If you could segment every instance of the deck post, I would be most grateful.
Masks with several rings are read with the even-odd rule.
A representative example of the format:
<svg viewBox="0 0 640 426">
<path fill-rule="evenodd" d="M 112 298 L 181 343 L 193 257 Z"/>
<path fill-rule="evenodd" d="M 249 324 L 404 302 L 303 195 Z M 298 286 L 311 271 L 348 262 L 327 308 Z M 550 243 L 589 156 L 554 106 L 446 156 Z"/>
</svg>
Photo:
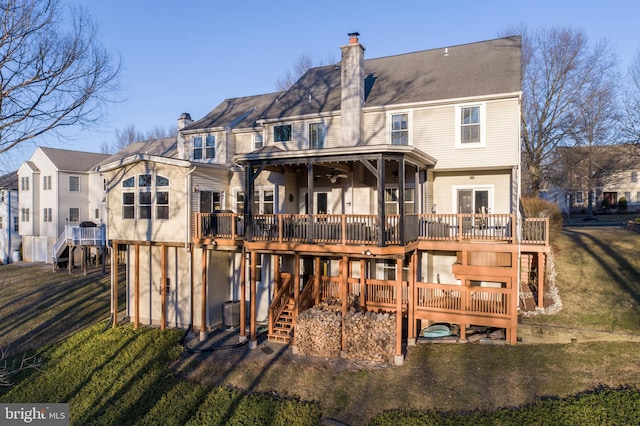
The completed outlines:
<svg viewBox="0 0 640 426">
<path fill-rule="evenodd" d="M 403 321 L 402 308 L 402 281 L 403 259 L 397 259 L 396 270 L 396 344 L 394 360 L 394 365 L 402 365 L 404 361 L 404 358 L 402 354 L 402 325 Z"/>
<path fill-rule="evenodd" d="M 295 329 L 300 311 L 299 312 L 300 296 L 300 291 L 301 287 L 300 282 L 300 254 L 296 253 L 294 256 L 294 275 L 293 280 L 294 290 L 294 309 L 292 321 L 292 327 L 295 331 Z M 297 333 L 296 334 L 294 330 L 294 339 L 292 343 L 295 346 L 297 341 L 296 337 Z"/>
<path fill-rule="evenodd" d="M 407 311 L 408 322 L 408 331 L 407 335 L 408 337 L 407 344 L 410 346 L 415 346 L 416 342 L 416 330 L 415 307 L 415 287 L 417 272 L 417 251 L 413 251 L 410 257 L 409 274 L 409 285 Z"/>
<path fill-rule="evenodd" d="M 191 332 L 193 331 L 194 319 L 194 265 L 194 246 L 190 244 L 189 251 L 189 259 L 190 265 L 189 269 L 190 295 L 190 314 L 189 323 Z"/>
<path fill-rule="evenodd" d="M 167 287 L 167 261 L 167 248 L 164 244 L 160 246 L 161 256 L 161 278 L 160 276 L 161 284 L 161 320 L 160 329 L 165 331 L 166 327 L 166 313 L 167 305 L 166 301 L 167 297 L 166 293 Z"/>
<path fill-rule="evenodd" d="M 537 273 L 538 294 L 537 307 L 544 308 L 544 287 L 545 265 L 545 254 L 541 252 L 538 252 L 537 255 L 538 258 Z"/>
<path fill-rule="evenodd" d="M 140 245 L 135 243 L 135 260 L 134 283 L 134 328 L 137 329 L 139 328 L 140 311 Z"/>
<path fill-rule="evenodd" d="M 257 270 L 257 259 L 258 253 L 252 250 L 251 255 L 250 266 L 251 270 L 250 275 L 250 332 L 249 349 L 255 349 L 257 346 L 256 321 L 256 308 L 257 288 L 256 290 L 257 282 L 256 278 Z"/>
<path fill-rule="evenodd" d="M 314 296 L 316 305 L 320 303 L 321 299 L 321 257 L 314 257 Z"/>
<path fill-rule="evenodd" d="M 241 251 L 240 274 L 240 324 L 239 339 L 239 343 L 243 343 L 247 340 L 246 333 L 246 253 L 244 247 Z"/>
<path fill-rule="evenodd" d="M 112 327 L 115 328 L 117 327 L 118 319 L 118 268 L 118 244 L 114 240 L 112 251 L 112 310 L 113 320 Z"/>
<path fill-rule="evenodd" d="M 366 267 L 367 263 L 365 259 L 361 259 L 360 262 L 360 301 L 359 303 L 361 307 L 366 307 Z"/>
<path fill-rule="evenodd" d="M 345 331 L 345 320 L 348 309 L 348 286 L 347 282 L 348 272 L 348 262 L 349 258 L 347 256 L 343 256 L 340 261 L 339 265 L 340 283 L 340 292 L 342 300 L 341 321 L 341 351 L 340 355 L 342 358 L 346 358 L 346 343 L 347 337 Z"/>
<path fill-rule="evenodd" d="M 204 249 L 202 250 L 201 267 L 201 322 L 200 341 L 203 341 L 207 339 L 206 309 L 207 303 L 206 304 L 207 292 L 207 262 L 208 250 Z"/>
</svg>

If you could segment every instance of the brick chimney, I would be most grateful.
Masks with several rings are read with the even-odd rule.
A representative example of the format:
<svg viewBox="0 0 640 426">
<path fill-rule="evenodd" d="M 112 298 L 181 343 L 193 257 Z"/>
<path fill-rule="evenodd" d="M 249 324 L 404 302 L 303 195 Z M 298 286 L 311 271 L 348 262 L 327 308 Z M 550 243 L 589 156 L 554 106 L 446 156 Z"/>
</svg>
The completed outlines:
<svg viewBox="0 0 640 426">
<path fill-rule="evenodd" d="M 193 122 L 189 113 L 182 113 L 177 122 L 177 145 L 178 157 L 179 159 L 188 160 L 189 158 L 189 153 L 187 145 L 184 137 L 181 132 L 182 129 Z"/>
<path fill-rule="evenodd" d="M 341 47 L 342 54 L 341 65 L 341 108 L 342 146 L 353 146 L 362 145 L 362 131 L 363 125 L 362 106 L 364 102 L 364 87 L 365 83 L 364 64 L 364 54 L 365 48 L 359 42 L 359 32 L 349 33 L 349 44 Z"/>
</svg>

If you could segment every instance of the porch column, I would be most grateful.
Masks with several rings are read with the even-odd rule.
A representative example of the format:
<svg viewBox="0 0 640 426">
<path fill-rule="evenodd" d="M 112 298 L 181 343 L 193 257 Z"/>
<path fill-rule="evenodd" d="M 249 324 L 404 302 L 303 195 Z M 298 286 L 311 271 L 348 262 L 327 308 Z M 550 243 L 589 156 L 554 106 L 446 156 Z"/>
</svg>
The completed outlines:
<svg viewBox="0 0 640 426">
<path fill-rule="evenodd" d="M 251 252 L 250 269 L 250 332 L 249 349 L 255 349 L 257 346 L 256 321 L 256 314 L 257 284 L 256 278 L 257 270 L 256 266 L 258 253 L 254 251 Z"/>
<path fill-rule="evenodd" d="M 207 339 L 207 318 L 206 311 L 207 301 L 206 303 L 207 295 L 207 264 L 208 250 L 202 248 L 201 269 L 201 322 L 200 341 L 203 341 Z"/>
<path fill-rule="evenodd" d="M 240 273 L 240 321 L 239 342 L 242 343 L 247 340 L 246 333 L 246 253 L 244 247 L 241 252 Z"/>
<path fill-rule="evenodd" d="M 394 365 L 403 365 L 404 359 L 402 352 L 402 325 L 403 321 L 402 310 L 402 279 L 403 259 L 397 259 L 396 270 L 396 344 L 394 360 Z"/>
<path fill-rule="evenodd" d="M 118 271 L 119 267 L 118 262 L 118 243 L 114 240 L 112 251 L 112 310 L 113 320 L 112 327 L 115 328 L 117 327 L 118 319 Z"/>
<path fill-rule="evenodd" d="M 137 329 L 139 328 L 140 314 L 140 244 L 135 244 L 135 260 L 134 283 L 134 328 Z"/>
<path fill-rule="evenodd" d="M 313 217 L 314 207 L 314 190 L 313 167 L 313 163 L 307 163 L 307 209 L 308 207 L 307 216 L 307 239 L 309 243 L 313 243 L 314 237 Z"/>
<path fill-rule="evenodd" d="M 341 357 L 345 359 L 347 355 L 346 352 L 347 343 L 346 341 L 347 337 L 345 331 L 345 319 L 347 314 L 348 308 L 348 279 L 347 281 L 348 273 L 348 256 L 343 256 L 340 261 L 339 267 L 340 281 L 340 286 L 342 302 L 341 321 Z"/>
<path fill-rule="evenodd" d="M 517 312 L 519 300 L 519 279 L 520 272 L 518 260 L 518 253 L 514 250 L 511 254 L 511 296 L 509 309 L 510 327 L 507 331 L 505 338 L 510 345 L 515 345 L 517 341 L 517 326 L 518 312 Z"/>
<path fill-rule="evenodd" d="M 280 257 L 279 255 L 275 255 L 273 256 L 274 274 L 274 295 L 277 294 L 279 289 L 281 285 L 281 273 L 279 265 L 280 265 Z"/>
<path fill-rule="evenodd" d="M 382 155 L 378 155 L 377 180 L 378 204 L 378 246 L 383 247 L 386 245 L 386 217 L 385 196 L 385 160 Z"/>
<path fill-rule="evenodd" d="M 398 222 L 398 238 L 400 245 L 404 246 L 406 242 L 405 231 L 405 189 L 406 185 L 405 178 L 405 161 L 403 156 L 398 161 L 398 182 L 399 186 L 398 197 L 398 211 L 399 215 Z"/>
</svg>

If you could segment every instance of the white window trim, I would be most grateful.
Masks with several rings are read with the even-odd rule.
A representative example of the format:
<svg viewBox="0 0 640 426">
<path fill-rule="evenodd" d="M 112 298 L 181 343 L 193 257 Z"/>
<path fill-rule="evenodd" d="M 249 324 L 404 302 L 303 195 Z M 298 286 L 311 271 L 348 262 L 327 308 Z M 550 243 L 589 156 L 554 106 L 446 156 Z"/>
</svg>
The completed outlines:
<svg viewBox="0 0 640 426">
<path fill-rule="evenodd" d="M 253 134 L 252 137 L 253 150 L 259 149 L 264 147 L 265 146 L 264 139 L 265 139 L 263 133 L 261 132 L 259 133 Z M 261 139 L 260 142 L 261 146 L 256 146 L 258 137 L 262 138 Z"/>
<path fill-rule="evenodd" d="M 408 138 L 408 142 L 407 146 L 413 146 L 413 131 L 412 116 L 413 110 L 402 110 L 398 111 L 387 112 L 386 123 L 386 138 L 387 144 L 392 145 L 392 118 L 394 115 L 407 114 L 407 124 Z"/>
<path fill-rule="evenodd" d="M 82 191 L 81 184 L 81 180 L 79 175 L 71 175 L 69 176 L 68 177 L 68 192 L 79 193 L 83 192 Z M 78 181 L 78 190 L 76 191 L 72 190 L 71 187 L 71 180 L 72 178 L 76 178 Z"/>
<path fill-rule="evenodd" d="M 481 148 L 486 146 L 486 102 L 475 102 L 477 103 L 460 104 L 455 106 L 455 147 L 458 149 Z M 475 143 L 462 143 L 461 138 L 461 110 L 464 108 L 473 107 L 476 106 L 480 107 L 480 142 Z"/>
<path fill-rule="evenodd" d="M 489 198 L 488 201 L 490 212 L 493 213 L 495 212 L 495 185 L 489 184 L 480 184 L 476 185 L 452 185 L 452 202 L 451 211 L 456 215 L 458 211 L 458 190 L 488 190 L 488 194 Z"/>
</svg>

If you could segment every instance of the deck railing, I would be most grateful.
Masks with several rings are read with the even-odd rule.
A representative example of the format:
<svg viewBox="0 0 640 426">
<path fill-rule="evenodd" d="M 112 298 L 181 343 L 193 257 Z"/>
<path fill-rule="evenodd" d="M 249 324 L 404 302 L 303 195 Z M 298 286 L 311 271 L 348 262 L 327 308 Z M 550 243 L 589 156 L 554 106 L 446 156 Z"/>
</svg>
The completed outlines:
<svg viewBox="0 0 640 426">
<path fill-rule="evenodd" d="M 415 305 L 417 311 L 479 315 L 483 315 L 506 318 L 510 316 L 509 308 L 513 290 L 508 288 L 499 288 L 472 286 L 426 283 L 418 282 L 416 286 L 416 296 Z"/>
<path fill-rule="evenodd" d="M 398 215 L 386 215 L 381 229 L 377 215 L 337 215 L 321 214 L 311 215 L 289 214 L 259 214 L 253 216 L 250 221 L 251 237 L 252 241 L 261 241 L 285 243 L 314 243 L 352 245 L 378 245 L 382 239 L 384 245 L 396 245 L 418 241 L 489 241 L 513 244 L 519 240 L 515 214 L 418 214 L 406 215 L 402 218 Z M 239 240 L 244 239 L 244 216 L 232 213 L 213 213 L 209 214 L 196 214 L 195 238 L 229 238 Z M 527 218 L 522 221 L 522 230 L 519 241 L 524 244 L 549 245 L 549 218 Z"/>
</svg>

